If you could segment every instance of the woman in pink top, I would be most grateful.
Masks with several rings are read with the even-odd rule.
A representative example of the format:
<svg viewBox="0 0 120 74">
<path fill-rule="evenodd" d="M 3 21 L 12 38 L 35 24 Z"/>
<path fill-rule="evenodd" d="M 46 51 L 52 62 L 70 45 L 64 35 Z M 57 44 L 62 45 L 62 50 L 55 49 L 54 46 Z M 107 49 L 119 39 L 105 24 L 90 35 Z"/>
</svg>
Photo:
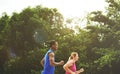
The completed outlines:
<svg viewBox="0 0 120 74">
<path fill-rule="evenodd" d="M 77 71 L 76 69 L 76 65 L 75 62 L 78 61 L 78 57 L 79 59 L 78 54 L 77 52 L 72 52 L 70 57 L 69 58 L 69 59 L 65 65 L 63 67 L 66 72 L 65 74 L 79 74 L 85 70 L 82 68 L 81 69 Z"/>
</svg>

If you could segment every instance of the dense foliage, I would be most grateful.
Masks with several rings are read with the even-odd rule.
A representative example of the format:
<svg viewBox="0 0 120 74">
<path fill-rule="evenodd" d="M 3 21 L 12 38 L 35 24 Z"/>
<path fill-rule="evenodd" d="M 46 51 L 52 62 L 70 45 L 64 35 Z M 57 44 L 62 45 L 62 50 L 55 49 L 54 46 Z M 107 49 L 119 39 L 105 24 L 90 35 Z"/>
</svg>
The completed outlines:
<svg viewBox="0 0 120 74">
<path fill-rule="evenodd" d="M 65 23 L 64 24 L 64 19 L 62 15 L 54 8 L 47 8 L 40 6 L 38 6 L 34 8 L 29 7 L 24 9 L 22 12 L 18 13 L 14 12 L 12 16 L 8 16 L 5 12 L 0 19 L 0 70 L 0 74 L 40 74 L 41 70 L 43 69 L 41 65 L 40 66 L 40 61 L 43 57 L 48 49 L 49 49 L 48 42 L 50 40 L 57 40 L 59 43 L 59 49 L 55 52 L 56 56 L 55 55 L 56 61 L 64 60 L 66 63 L 71 52 L 75 51 L 79 53 L 79 60 L 77 63 L 77 67 L 78 69 L 82 67 L 86 70 L 83 74 L 119 74 L 120 62 L 120 10 L 120 1 L 118 0 L 106 0 L 107 4 L 108 2 L 108 7 L 106 7 L 106 14 L 101 11 L 94 11 L 88 14 L 86 18 L 87 18 L 86 28 L 82 29 L 79 27 L 76 28 L 77 33 L 72 29 L 67 27 Z M 64 74 L 64 71 L 61 65 L 60 67 L 56 67 L 56 69 L 55 74 Z M 70 24 L 72 20 L 68 20 L 69 24 Z"/>
</svg>

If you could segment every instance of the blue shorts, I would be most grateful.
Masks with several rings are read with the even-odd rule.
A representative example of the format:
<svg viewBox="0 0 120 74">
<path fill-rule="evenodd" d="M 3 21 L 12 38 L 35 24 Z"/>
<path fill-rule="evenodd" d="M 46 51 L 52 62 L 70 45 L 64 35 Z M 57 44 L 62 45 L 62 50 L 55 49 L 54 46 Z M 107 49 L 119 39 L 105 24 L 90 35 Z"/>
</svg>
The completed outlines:
<svg viewBox="0 0 120 74">
<path fill-rule="evenodd" d="M 54 74 L 54 72 L 51 73 L 51 72 L 42 71 L 41 74 Z"/>
</svg>

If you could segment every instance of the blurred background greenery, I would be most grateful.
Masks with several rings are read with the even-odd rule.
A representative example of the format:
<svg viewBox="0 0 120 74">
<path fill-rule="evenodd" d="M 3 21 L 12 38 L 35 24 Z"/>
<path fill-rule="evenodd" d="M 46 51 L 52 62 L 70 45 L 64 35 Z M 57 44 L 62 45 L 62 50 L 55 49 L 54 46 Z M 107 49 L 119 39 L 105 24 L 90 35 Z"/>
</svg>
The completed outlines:
<svg viewBox="0 0 120 74">
<path fill-rule="evenodd" d="M 105 1 L 109 4 L 106 8 L 106 14 L 101 11 L 94 11 L 85 15 L 88 16 L 82 20 L 87 20 L 86 25 L 86 27 L 82 28 L 78 26 L 77 25 L 75 29 L 65 26 L 72 23 L 73 23 L 75 19 L 68 18 L 65 22 L 63 16 L 56 8 L 50 8 L 39 6 L 33 7 L 35 8 L 28 7 L 19 13 L 15 12 L 10 16 L 7 15 L 7 13 L 4 13 L 0 19 L 0 74 L 40 74 L 41 70 L 43 69 L 41 65 L 40 64 L 40 60 L 42 59 L 49 48 L 48 45 L 48 41 L 53 39 L 58 41 L 59 43 L 59 48 L 57 52 L 56 50 L 56 61 L 64 60 L 66 63 L 71 52 L 75 51 L 79 53 L 79 60 L 77 63 L 77 67 L 78 69 L 82 67 L 86 70 L 83 74 L 119 74 L 120 64 L 120 1 L 118 0 L 107 0 Z M 60 67 L 56 67 L 56 69 L 55 74 L 64 74 L 64 71 L 61 65 Z M 75 21 L 75 23 L 80 23 L 79 19 L 78 21 Z"/>
</svg>

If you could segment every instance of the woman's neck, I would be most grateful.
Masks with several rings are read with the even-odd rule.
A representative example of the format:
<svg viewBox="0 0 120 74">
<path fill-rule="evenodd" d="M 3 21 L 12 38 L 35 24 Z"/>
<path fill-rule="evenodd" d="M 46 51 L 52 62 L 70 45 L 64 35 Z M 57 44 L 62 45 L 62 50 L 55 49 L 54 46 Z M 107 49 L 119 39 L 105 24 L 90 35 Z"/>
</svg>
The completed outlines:
<svg viewBox="0 0 120 74">
<path fill-rule="evenodd" d="M 75 64 L 76 60 L 74 59 L 69 59 L 72 60 Z"/>
</svg>

